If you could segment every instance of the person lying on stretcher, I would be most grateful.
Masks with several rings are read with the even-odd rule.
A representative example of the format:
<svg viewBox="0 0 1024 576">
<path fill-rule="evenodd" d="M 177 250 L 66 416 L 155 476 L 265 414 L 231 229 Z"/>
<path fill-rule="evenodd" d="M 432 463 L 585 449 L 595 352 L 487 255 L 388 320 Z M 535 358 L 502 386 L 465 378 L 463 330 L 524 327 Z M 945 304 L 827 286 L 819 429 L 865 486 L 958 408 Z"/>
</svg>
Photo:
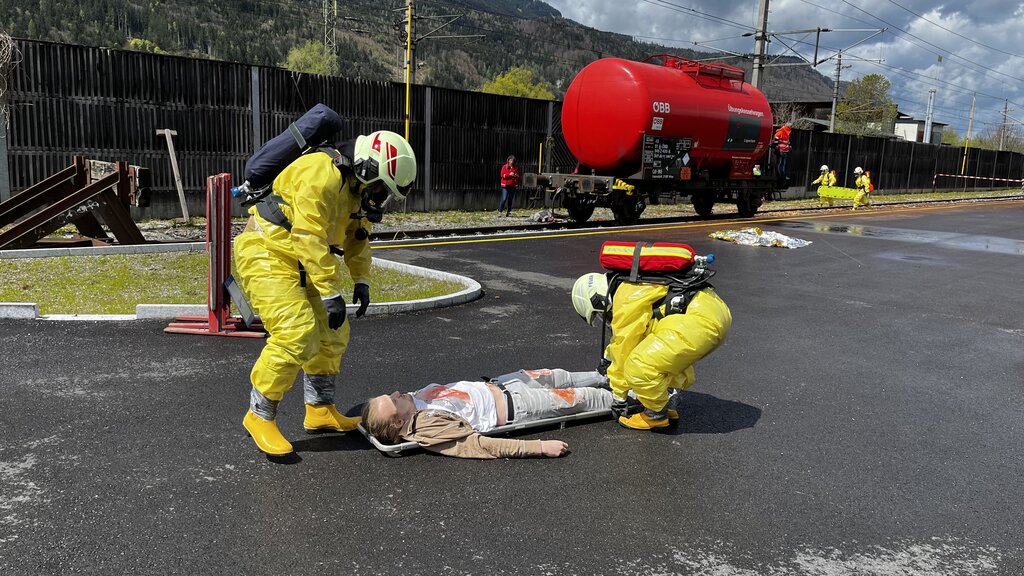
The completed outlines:
<svg viewBox="0 0 1024 576">
<path fill-rule="evenodd" d="M 507 457 L 558 457 L 568 453 L 568 444 L 558 440 L 522 440 L 487 437 L 483 435 L 496 427 L 508 424 L 540 420 L 578 413 L 610 409 L 613 399 L 606 377 L 597 372 L 571 372 L 561 369 L 519 370 L 487 381 L 461 381 L 444 385 L 432 384 L 412 393 L 396 392 L 371 398 L 363 407 L 362 422 L 368 433 L 382 443 L 395 444 L 401 441 L 411 441 L 430 451 L 456 457 L 487 459 Z"/>
</svg>

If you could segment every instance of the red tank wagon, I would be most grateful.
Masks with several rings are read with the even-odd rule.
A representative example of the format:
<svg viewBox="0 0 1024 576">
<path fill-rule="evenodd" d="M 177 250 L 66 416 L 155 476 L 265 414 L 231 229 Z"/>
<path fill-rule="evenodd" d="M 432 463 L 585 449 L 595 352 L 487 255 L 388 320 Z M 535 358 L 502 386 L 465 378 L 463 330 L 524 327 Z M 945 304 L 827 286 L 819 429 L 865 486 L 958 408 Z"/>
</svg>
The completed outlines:
<svg viewBox="0 0 1024 576">
<path fill-rule="evenodd" d="M 736 203 L 741 215 L 752 216 L 760 206 L 762 197 L 775 189 L 777 183 L 765 159 L 772 134 L 772 115 L 766 96 L 744 80 L 744 71 L 721 63 L 707 64 L 669 55 L 658 55 L 641 62 L 612 58 L 597 60 L 580 71 L 566 92 L 562 110 L 562 128 L 567 146 L 580 163 L 575 174 L 539 174 L 538 184 L 553 187 L 560 202 L 574 220 L 586 221 L 598 206 L 610 207 L 619 221 L 630 224 L 638 220 L 648 201 L 655 202 L 663 192 L 690 196 L 698 215 L 709 216 L 715 202 Z"/>
</svg>

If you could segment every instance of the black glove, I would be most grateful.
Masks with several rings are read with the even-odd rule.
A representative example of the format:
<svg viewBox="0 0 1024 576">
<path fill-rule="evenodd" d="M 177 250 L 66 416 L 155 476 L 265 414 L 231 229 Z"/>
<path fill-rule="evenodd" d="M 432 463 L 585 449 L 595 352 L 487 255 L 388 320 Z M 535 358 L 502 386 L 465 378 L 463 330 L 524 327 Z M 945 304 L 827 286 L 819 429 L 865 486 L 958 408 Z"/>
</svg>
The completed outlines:
<svg viewBox="0 0 1024 576">
<path fill-rule="evenodd" d="M 356 312 L 356 317 L 358 318 L 364 315 L 370 302 L 370 293 L 368 284 L 358 283 L 354 285 L 353 296 L 353 301 L 359 303 L 359 307 Z"/>
<path fill-rule="evenodd" d="M 344 324 L 346 316 L 346 304 L 341 294 L 328 298 L 322 300 L 324 306 L 326 310 L 328 322 L 328 326 L 331 330 L 335 330 L 339 328 Z"/>
</svg>

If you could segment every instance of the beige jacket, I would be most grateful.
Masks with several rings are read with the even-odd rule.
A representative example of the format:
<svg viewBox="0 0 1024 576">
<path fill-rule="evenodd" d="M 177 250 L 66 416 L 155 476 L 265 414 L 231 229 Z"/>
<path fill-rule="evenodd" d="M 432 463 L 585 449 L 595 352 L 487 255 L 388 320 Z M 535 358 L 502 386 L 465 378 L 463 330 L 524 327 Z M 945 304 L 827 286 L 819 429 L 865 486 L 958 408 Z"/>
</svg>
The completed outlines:
<svg viewBox="0 0 1024 576">
<path fill-rule="evenodd" d="M 450 456 L 481 459 L 512 458 L 542 456 L 541 440 L 519 440 L 488 437 L 476 432 L 466 420 L 454 414 L 440 410 L 420 410 L 414 414 L 400 434 L 402 440 L 415 442 L 427 450 Z"/>
</svg>

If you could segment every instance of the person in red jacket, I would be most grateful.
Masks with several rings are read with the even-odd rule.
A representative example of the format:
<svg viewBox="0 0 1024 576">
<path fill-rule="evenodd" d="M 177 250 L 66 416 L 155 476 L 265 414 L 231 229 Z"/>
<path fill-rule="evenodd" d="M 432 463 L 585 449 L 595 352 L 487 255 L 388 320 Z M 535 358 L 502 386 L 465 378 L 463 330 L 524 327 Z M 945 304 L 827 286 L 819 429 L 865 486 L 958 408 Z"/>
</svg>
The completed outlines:
<svg viewBox="0 0 1024 576">
<path fill-rule="evenodd" d="M 498 210 L 499 217 L 504 209 L 506 216 L 510 216 L 513 202 L 518 187 L 520 176 L 520 170 L 513 155 L 509 155 L 506 162 L 502 167 L 500 176 L 501 188 L 501 198 Z"/>
<path fill-rule="evenodd" d="M 786 162 L 788 154 L 790 150 L 791 123 L 787 122 L 775 132 L 772 143 L 778 155 L 777 166 L 777 176 L 781 184 L 785 185 L 787 180 L 786 173 Z"/>
</svg>

